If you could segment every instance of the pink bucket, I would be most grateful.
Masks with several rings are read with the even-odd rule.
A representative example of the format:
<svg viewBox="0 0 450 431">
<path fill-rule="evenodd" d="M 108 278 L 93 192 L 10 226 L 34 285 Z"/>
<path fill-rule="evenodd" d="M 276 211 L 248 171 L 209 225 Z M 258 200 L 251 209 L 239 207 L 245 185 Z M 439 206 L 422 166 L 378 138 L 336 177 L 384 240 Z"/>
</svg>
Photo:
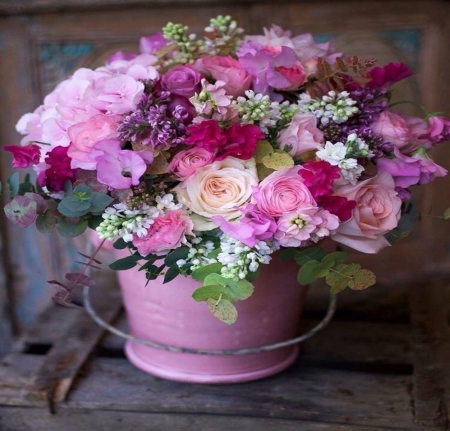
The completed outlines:
<svg viewBox="0 0 450 431">
<path fill-rule="evenodd" d="M 232 326 L 221 322 L 211 315 L 206 303 L 195 301 L 191 295 L 201 284 L 191 278 L 180 276 L 168 284 L 162 284 L 161 277 L 146 284 L 144 271 L 133 270 L 117 271 L 131 334 L 135 337 L 166 345 L 195 349 L 220 350 L 239 349 L 263 346 L 287 340 L 297 335 L 306 288 L 297 284 L 296 278 L 298 267 L 294 264 L 283 264 L 275 257 L 270 265 L 264 265 L 260 276 L 255 283 L 255 293 L 248 299 L 236 304 L 239 313 L 237 321 Z M 282 371 L 292 364 L 298 356 L 298 345 L 275 350 L 239 355 L 210 355 L 174 352 L 151 347 L 127 340 L 125 350 L 128 360 L 137 367 L 151 374 L 168 379 L 186 382 L 205 383 L 233 383 L 260 379 Z"/>
</svg>

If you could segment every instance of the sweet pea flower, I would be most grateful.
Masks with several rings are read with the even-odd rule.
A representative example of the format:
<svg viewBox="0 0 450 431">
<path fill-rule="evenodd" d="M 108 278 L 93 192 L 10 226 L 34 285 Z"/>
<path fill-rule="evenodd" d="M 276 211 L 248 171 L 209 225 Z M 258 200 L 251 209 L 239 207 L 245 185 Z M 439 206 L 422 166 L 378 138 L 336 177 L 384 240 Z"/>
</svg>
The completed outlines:
<svg viewBox="0 0 450 431">
<path fill-rule="evenodd" d="M 38 145 L 32 144 L 25 146 L 4 146 L 3 149 L 7 151 L 12 153 L 13 157 L 12 164 L 13 168 L 26 168 L 39 163 L 40 155 L 40 148 Z"/>
<path fill-rule="evenodd" d="M 146 237 L 140 237 L 134 233 L 132 243 L 143 257 L 149 254 L 164 255 L 173 250 L 179 247 L 187 242 L 186 235 L 193 235 L 193 223 L 189 216 L 182 210 L 174 210 L 158 217 L 154 221 L 148 229 Z"/>
<path fill-rule="evenodd" d="M 388 232 L 397 227 L 401 214 L 401 207 L 402 201 L 395 190 L 395 181 L 388 172 L 382 172 L 374 177 L 359 182 L 355 185 L 347 184 L 336 188 L 335 193 L 357 203 L 353 210 L 351 219 L 341 224 L 337 230 L 332 236 L 333 240 L 365 253 L 377 253 L 384 248 L 390 245 L 384 236 Z"/>
<path fill-rule="evenodd" d="M 380 67 L 374 67 L 370 70 L 368 74 L 371 79 L 366 85 L 368 88 L 375 87 L 379 87 L 384 89 L 388 89 L 391 85 L 412 75 L 413 73 L 411 69 L 405 63 L 397 62 L 392 62 Z"/>
<path fill-rule="evenodd" d="M 154 54 L 169 44 L 170 40 L 166 39 L 163 35 L 162 31 L 159 31 L 149 36 L 144 36 L 140 38 L 139 49 L 142 54 Z"/>
<path fill-rule="evenodd" d="M 127 150 L 121 150 L 120 141 L 112 139 L 108 140 L 98 141 L 93 148 L 100 154 L 96 157 L 97 165 L 97 178 L 100 183 L 105 184 L 114 189 L 125 189 L 129 188 L 133 185 L 138 185 L 141 177 L 147 169 L 147 165 L 141 157 L 133 151 Z"/>
<path fill-rule="evenodd" d="M 437 144 L 445 141 L 450 140 L 450 119 L 441 116 L 435 115 L 428 119 L 429 128 L 426 134 L 426 138 L 430 140 L 432 144 Z"/>
<path fill-rule="evenodd" d="M 287 128 L 280 131 L 277 140 L 281 149 L 288 152 L 293 158 L 296 158 L 302 154 L 312 150 L 315 150 L 323 145 L 324 139 L 323 132 L 317 128 L 317 118 L 312 114 L 296 114 L 292 119 Z"/>
</svg>

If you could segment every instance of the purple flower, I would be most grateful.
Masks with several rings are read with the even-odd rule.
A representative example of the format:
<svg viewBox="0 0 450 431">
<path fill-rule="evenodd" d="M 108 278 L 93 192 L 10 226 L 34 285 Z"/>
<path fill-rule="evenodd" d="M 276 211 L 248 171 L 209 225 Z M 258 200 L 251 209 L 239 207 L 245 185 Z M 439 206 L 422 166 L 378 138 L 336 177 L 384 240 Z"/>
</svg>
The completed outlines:
<svg viewBox="0 0 450 431">
<path fill-rule="evenodd" d="M 150 36 L 141 37 L 139 47 L 141 54 L 153 54 L 165 47 L 170 41 L 167 39 L 165 39 L 161 31 L 160 31 Z"/>
<path fill-rule="evenodd" d="M 291 83 L 285 76 L 276 69 L 280 67 L 293 68 L 297 58 L 294 49 L 285 46 L 277 47 L 264 47 L 258 43 L 252 42 L 248 42 L 243 44 L 240 50 L 237 54 L 239 63 L 248 73 L 254 77 L 253 88 L 255 92 L 264 93 L 268 93 L 270 87 L 277 89 L 281 89 L 290 87 Z"/>
<path fill-rule="evenodd" d="M 181 65 L 174 67 L 161 76 L 161 85 L 162 89 L 168 91 L 172 94 L 189 98 L 193 96 L 195 93 L 200 91 L 201 85 L 200 86 L 201 75 L 196 71 L 190 67 Z"/>
</svg>

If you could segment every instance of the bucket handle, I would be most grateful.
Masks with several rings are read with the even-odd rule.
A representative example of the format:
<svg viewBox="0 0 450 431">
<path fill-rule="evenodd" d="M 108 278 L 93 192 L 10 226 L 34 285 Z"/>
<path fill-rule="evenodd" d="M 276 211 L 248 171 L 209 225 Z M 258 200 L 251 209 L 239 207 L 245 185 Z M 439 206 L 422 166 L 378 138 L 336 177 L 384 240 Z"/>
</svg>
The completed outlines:
<svg viewBox="0 0 450 431">
<path fill-rule="evenodd" d="M 90 300 L 90 286 L 84 286 L 83 291 L 83 304 L 85 309 L 93 320 L 100 326 L 115 335 L 136 343 L 142 344 L 154 348 L 173 352 L 206 355 L 240 355 L 265 352 L 274 350 L 294 345 L 302 342 L 308 339 L 324 328 L 331 321 L 336 309 L 336 295 L 331 293 L 326 315 L 317 325 L 307 332 L 297 337 L 277 343 L 256 347 L 237 349 L 211 350 L 197 349 L 175 346 L 161 344 L 135 337 L 118 329 L 104 321 L 97 313 L 93 307 Z"/>
</svg>

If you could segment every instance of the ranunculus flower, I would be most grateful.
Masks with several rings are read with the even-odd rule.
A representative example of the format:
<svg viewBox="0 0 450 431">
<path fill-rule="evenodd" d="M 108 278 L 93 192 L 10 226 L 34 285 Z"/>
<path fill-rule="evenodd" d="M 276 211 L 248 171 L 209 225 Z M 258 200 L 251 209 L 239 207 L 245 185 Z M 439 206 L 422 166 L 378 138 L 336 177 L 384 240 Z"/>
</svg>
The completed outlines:
<svg viewBox="0 0 450 431">
<path fill-rule="evenodd" d="M 402 202 L 395 190 L 395 184 L 391 175 L 386 172 L 382 172 L 374 177 L 357 183 L 356 185 L 347 184 L 336 188 L 335 194 L 357 202 L 356 206 L 353 210 L 352 217 L 349 221 L 342 223 L 339 227 L 337 231 L 332 237 L 333 240 L 365 253 L 377 253 L 382 249 L 390 245 L 384 236 L 388 232 L 397 227 L 401 214 L 401 206 Z"/>
<path fill-rule="evenodd" d="M 372 123 L 371 128 L 374 132 L 383 136 L 387 140 L 399 148 L 402 148 L 408 145 L 412 141 L 413 137 L 409 126 L 405 118 L 394 112 L 388 110 L 381 113 L 376 121 Z"/>
<path fill-rule="evenodd" d="M 81 168 L 87 170 L 94 170 L 96 166 L 95 156 L 98 155 L 93 150 L 96 143 L 105 139 L 115 139 L 118 135 L 118 124 L 122 117 L 120 116 L 110 116 L 99 114 L 94 116 L 87 121 L 75 124 L 68 129 L 68 133 L 71 143 L 68 149 L 68 155 L 73 159 L 72 164 L 72 168 Z"/>
<path fill-rule="evenodd" d="M 214 153 L 204 148 L 194 147 L 187 150 L 184 150 L 177 152 L 170 163 L 167 168 L 168 172 L 172 172 L 176 177 L 182 181 L 185 180 L 195 173 L 197 169 L 210 164 L 214 161 Z"/>
<path fill-rule="evenodd" d="M 296 114 L 292 119 L 288 127 L 280 131 L 277 140 L 281 149 L 287 151 L 294 158 L 306 152 L 316 149 L 324 143 L 324 133 L 317 128 L 317 118 L 312 114 Z"/>
<path fill-rule="evenodd" d="M 209 230 L 217 227 L 209 220 L 216 215 L 222 216 L 227 220 L 231 220 L 240 216 L 239 208 L 248 202 L 252 194 L 252 187 L 258 184 L 255 160 L 244 161 L 235 158 L 229 157 L 221 161 L 217 161 L 207 166 L 200 168 L 192 175 L 175 189 L 179 200 L 200 217 L 194 220 L 195 230 Z"/>
<path fill-rule="evenodd" d="M 215 81 L 224 81 L 225 83 L 224 88 L 227 94 L 236 98 L 244 95 L 245 91 L 251 87 L 252 78 L 241 66 L 238 61 L 229 56 L 214 56 L 212 57 L 204 57 L 197 60 L 193 67 L 205 76 L 210 75 Z"/>
<path fill-rule="evenodd" d="M 295 211 L 300 207 L 305 205 L 316 206 L 316 202 L 304 181 L 298 174 L 300 166 L 295 166 L 292 168 L 285 168 L 274 172 L 264 179 L 254 191 L 252 201 L 260 211 L 273 217 L 278 217 L 285 213 Z"/>
<path fill-rule="evenodd" d="M 173 94 L 189 98 L 190 97 L 200 90 L 200 84 L 201 76 L 197 71 L 192 68 L 187 66 L 180 65 L 172 68 L 161 76 L 161 88 Z"/>
<path fill-rule="evenodd" d="M 50 192 L 59 192 L 64 190 L 64 185 L 67 180 L 73 183 L 76 179 L 77 169 L 71 169 L 71 158 L 67 156 L 67 147 L 56 147 L 47 154 L 45 161 L 50 167 L 40 172 L 37 179 L 37 183 L 42 187 L 47 187 Z"/>
<path fill-rule="evenodd" d="M 13 159 L 12 164 L 13 168 L 26 168 L 39 163 L 40 153 L 40 147 L 35 144 L 24 146 L 4 146 L 3 149 L 13 154 Z"/>
<path fill-rule="evenodd" d="M 181 210 L 173 210 L 155 219 L 153 224 L 148 229 L 147 236 L 141 237 L 134 235 L 132 240 L 133 244 L 137 248 L 139 253 L 143 256 L 150 254 L 163 255 L 177 248 L 186 243 L 186 235 L 193 235 L 193 223 L 189 216 Z"/>
</svg>

